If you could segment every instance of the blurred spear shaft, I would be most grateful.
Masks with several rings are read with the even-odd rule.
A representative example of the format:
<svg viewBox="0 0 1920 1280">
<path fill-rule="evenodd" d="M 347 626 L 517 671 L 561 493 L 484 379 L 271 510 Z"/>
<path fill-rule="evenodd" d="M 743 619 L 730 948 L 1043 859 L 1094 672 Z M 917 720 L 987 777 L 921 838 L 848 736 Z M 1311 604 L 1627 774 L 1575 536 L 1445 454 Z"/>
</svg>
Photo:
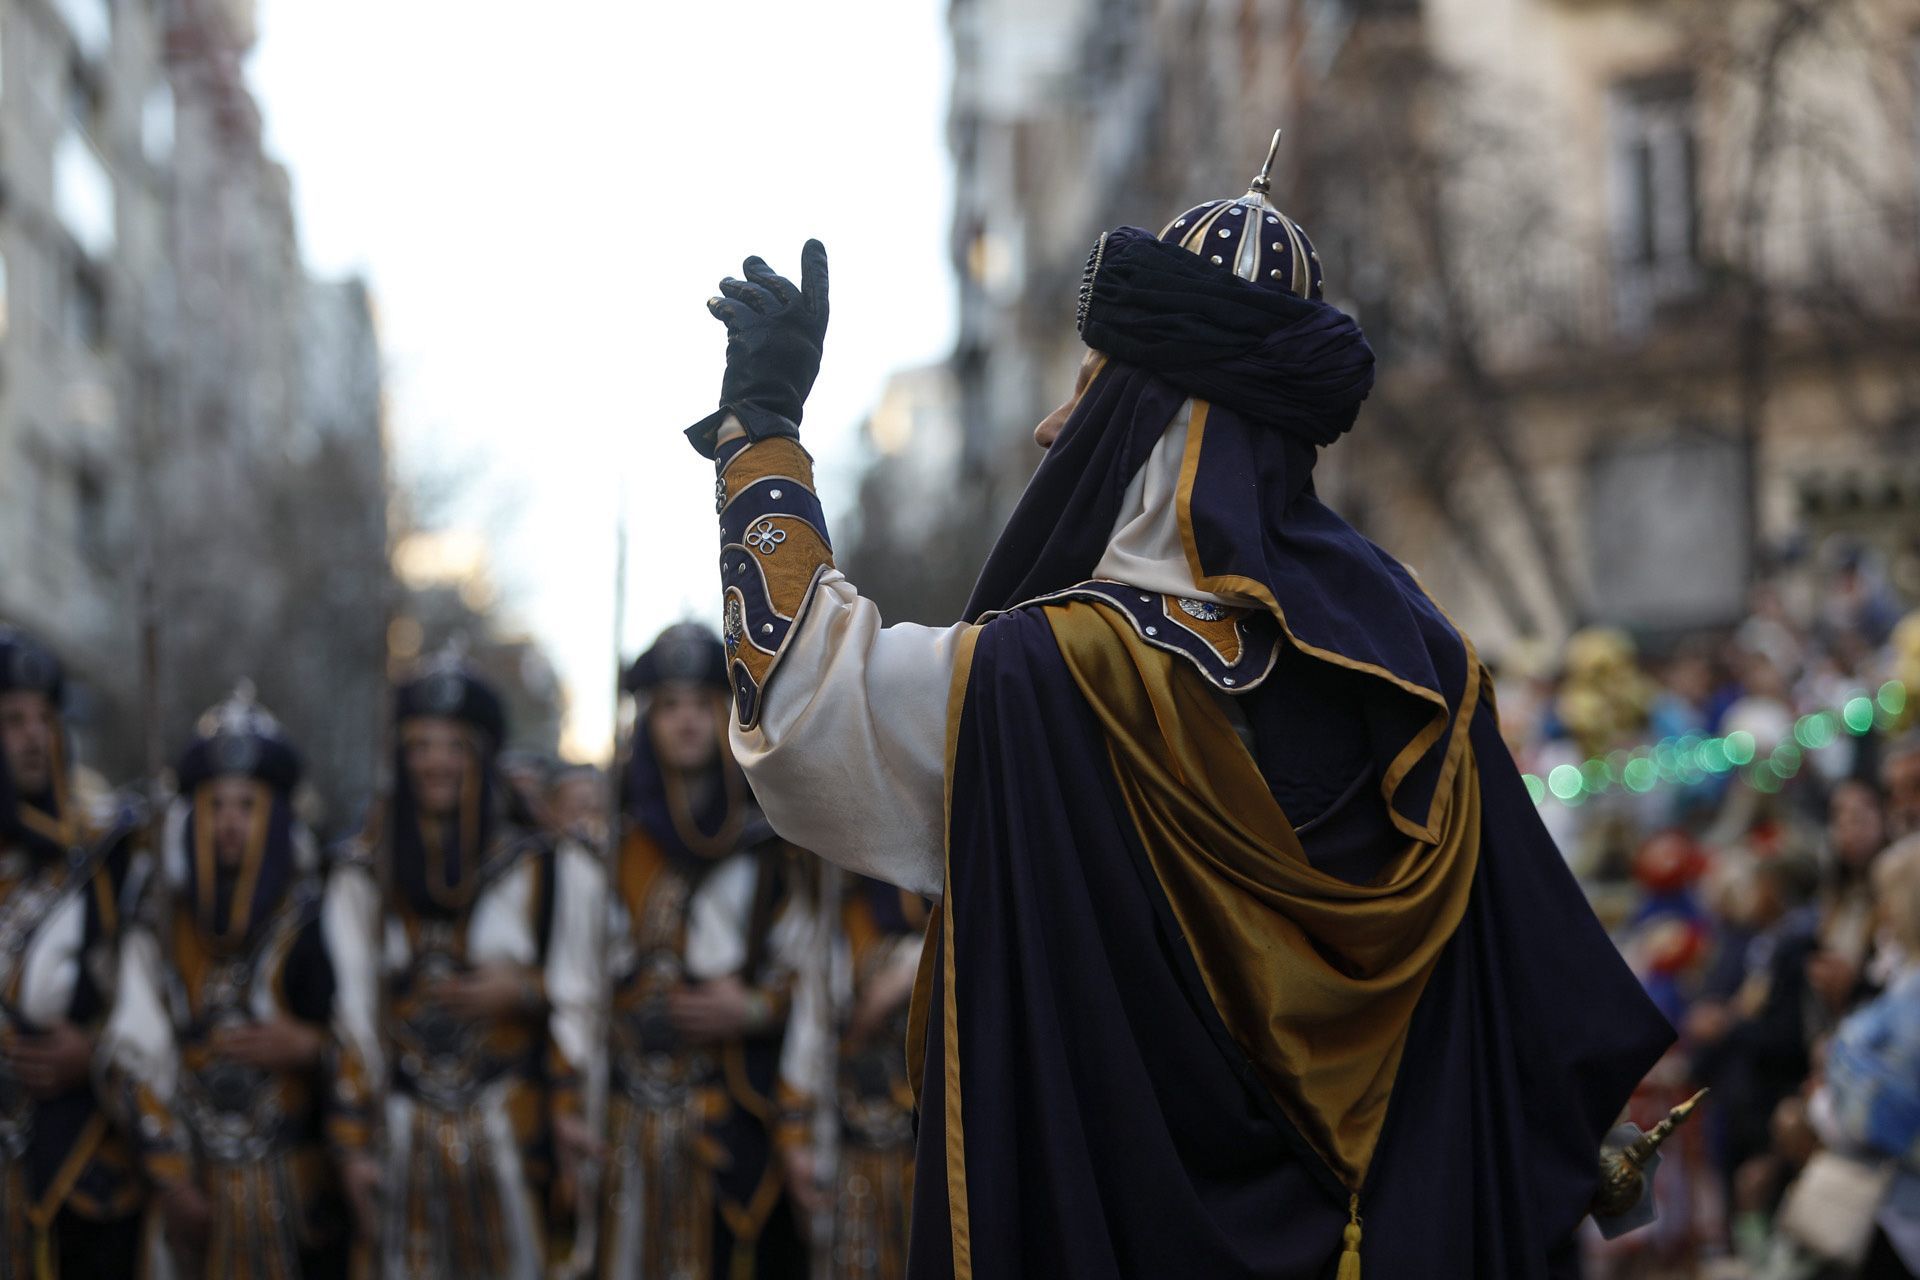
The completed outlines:
<svg viewBox="0 0 1920 1280">
<path fill-rule="evenodd" d="M 818 1079 L 820 1083 L 813 1120 L 814 1177 L 824 1188 L 823 1206 L 811 1221 L 812 1273 L 815 1280 L 826 1280 L 830 1273 L 838 1203 L 839 1093 L 840 1030 L 846 1020 L 838 1006 L 834 964 L 841 928 L 846 875 L 838 865 L 819 858 L 819 916 L 814 962 L 818 967 L 817 982 L 821 997 L 816 1003 L 820 1022 Z"/>
<path fill-rule="evenodd" d="M 163 986 L 170 991 L 174 982 L 174 959 L 170 930 L 176 906 L 164 847 L 166 792 L 163 777 L 165 758 L 160 681 L 160 610 L 158 595 L 156 545 L 163 533 L 153 473 L 151 437 L 161 398 L 157 376 L 141 378 L 134 453 L 140 501 L 145 509 L 147 536 L 140 543 L 137 565 L 137 607 L 146 837 L 150 890 L 153 897 L 152 925 Z"/>
<path fill-rule="evenodd" d="M 620 736 L 623 693 L 628 566 L 627 497 L 624 476 L 618 481 L 614 541 L 613 619 L 611 628 L 612 664 L 610 745 L 604 799 L 605 834 L 600 852 L 608 895 L 617 891 L 623 802 Z M 598 1247 L 600 1166 L 596 1160 L 583 1167 L 578 1202 L 580 1219 L 572 1274 L 584 1275 L 596 1256 Z M 596 1003 L 597 1028 L 593 1043 L 600 1052 L 610 1053 L 612 988 L 605 911 L 593 923 L 600 932 L 601 973 L 609 975 Z M 605 1072 L 597 1061 L 581 1065 L 587 1076 L 587 1119 L 590 1132 L 605 1132 Z"/>
</svg>

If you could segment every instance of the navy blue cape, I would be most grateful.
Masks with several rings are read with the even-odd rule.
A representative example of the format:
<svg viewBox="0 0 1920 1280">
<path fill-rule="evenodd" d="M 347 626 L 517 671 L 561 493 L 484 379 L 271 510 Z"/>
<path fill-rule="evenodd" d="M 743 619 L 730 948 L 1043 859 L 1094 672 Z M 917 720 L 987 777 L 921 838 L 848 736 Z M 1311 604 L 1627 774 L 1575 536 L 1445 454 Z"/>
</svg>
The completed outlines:
<svg viewBox="0 0 1920 1280">
<path fill-rule="evenodd" d="M 932 953 L 909 1276 L 1100 1280 L 1197 1276 L 1313 1280 L 1333 1276 L 1347 1219 L 1347 1193 L 1286 1120 L 1215 1012 L 1117 789 L 1101 728 L 1066 668 L 1042 609 L 1028 606 L 998 617 L 980 631 L 953 735 L 948 896 Z M 1483 839 L 1469 906 L 1415 1010 L 1405 1058 L 1364 1195 L 1366 1280 L 1543 1280 L 1578 1275 L 1573 1236 L 1594 1193 L 1600 1139 L 1672 1036 L 1607 938 L 1539 820 L 1500 737 L 1491 707 L 1481 706 L 1469 731 L 1481 774 Z M 957 1052 L 951 1053 L 942 1015 L 951 965 Z"/>
</svg>

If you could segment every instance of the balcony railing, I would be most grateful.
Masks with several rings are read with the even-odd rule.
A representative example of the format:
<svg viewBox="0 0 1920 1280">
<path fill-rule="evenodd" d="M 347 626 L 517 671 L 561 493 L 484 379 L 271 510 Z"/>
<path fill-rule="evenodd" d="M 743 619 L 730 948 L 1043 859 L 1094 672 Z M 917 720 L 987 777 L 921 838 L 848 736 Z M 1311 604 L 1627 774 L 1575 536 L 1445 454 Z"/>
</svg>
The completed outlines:
<svg viewBox="0 0 1920 1280">
<path fill-rule="evenodd" d="M 1608 250 L 1565 244 L 1492 262 L 1471 273 L 1467 300 L 1492 359 L 1519 363 L 1560 350 L 1634 347 L 1726 311 L 1745 295 L 1744 285 L 1755 272 L 1772 295 L 1772 313 L 1788 328 L 1813 313 L 1870 318 L 1920 317 L 1920 209 L 1909 203 L 1895 211 L 1811 219 L 1778 219 L 1767 225 L 1755 266 L 1713 255 L 1648 264 L 1620 261 Z"/>
</svg>

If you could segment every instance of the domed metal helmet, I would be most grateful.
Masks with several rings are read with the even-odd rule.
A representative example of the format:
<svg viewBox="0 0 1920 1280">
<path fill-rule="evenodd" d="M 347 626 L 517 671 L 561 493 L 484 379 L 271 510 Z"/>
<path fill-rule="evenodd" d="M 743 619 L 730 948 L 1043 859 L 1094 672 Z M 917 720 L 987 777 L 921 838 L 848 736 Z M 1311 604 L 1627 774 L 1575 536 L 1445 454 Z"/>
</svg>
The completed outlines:
<svg viewBox="0 0 1920 1280">
<path fill-rule="evenodd" d="M 228 699 L 204 712 L 195 726 L 194 737 L 183 753 L 177 768 L 180 790 L 187 793 L 216 776 L 242 776 L 252 778 L 282 792 L 292 792 L 303 772 L 299 754 L 276 719 L 257 700 L 252 682 L 243 680 Z"/>
<path fill-rule="evenodd" d="M 652 646 L 635 660 L 623 677 L 623 689 L 634 694 L 651 694 L 665 684 L 686 684 L 706 687 L 725 692 L 730 689 L 725 650 L 719 637 L 701 623 L 685 622 L 671 626 L 661 633 Z"/>
<path fill-rule="evenodd" d="M 1318 301 L 1323 297 L 1323 275 L 1320 261 L 1304 229 L 1270 201 L 1271 173 L 1283 133 L 1276 129 L 1265 162 L 1243 196 L 1210 200 L 1178 215 L 1160 232 L 1160 240 L 1176 243 L 1245 280 Z"/>
<path fill-rule="evenodd" d="M 400 685 L 395 692 L 397 723 L 417 717 L 442 717 L 457 720 L 480 730 L 489 741 L 489 751 L 497 751 L 505 741 L 507 728 L 504 704 L 497 690 L 467 663 L 463 645 L 455 642 L 433 656 L 415 676 Z"/>
<path fill-rule="evenodd" d="M 57 707 L 63 703 L 65 690 L 64 672 L 57 658 L 31 635 L 8 624 L 0 623 L 0 692 L 29 691 L 40 693 Z"/>
</svg>

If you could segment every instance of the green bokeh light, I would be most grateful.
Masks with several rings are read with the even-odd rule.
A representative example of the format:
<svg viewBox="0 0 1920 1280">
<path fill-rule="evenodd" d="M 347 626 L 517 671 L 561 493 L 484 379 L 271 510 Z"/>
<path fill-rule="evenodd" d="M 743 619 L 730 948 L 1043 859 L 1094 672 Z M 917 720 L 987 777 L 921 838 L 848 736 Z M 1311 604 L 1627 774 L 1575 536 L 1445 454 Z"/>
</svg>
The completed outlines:
<svg viewBox="0 0 1920 1280">
<path fill-rule="evenodd" d="M 1569 801 L 1580 795 L 1582 790 L 1582 781 L 1581 770 L 1570 764 L 1562 764 L 1553 769 L 1548 776 L 1547 785 L 1553 795 L 1564 801 Z"/>
<path fill-rule="evenodd" d="M 1769 764 L 1776 775 L 1783 779 L 1789 779 L 1796 775 L 1802 765 L 1804 756 L 1800 748 L 1792 743 L 1783 743 L 1772 752 Z"/>
<path fill-rule="evenodd" d="M 1855 735 L 1863 734 L 1869 731 L 1873 724 L 1875 708 L 1873 701 L 1863 695 L 1851 698 L 1842 709 L 1842 718 L 1848 730 Z"/>
<path fill-rule="evenodd" d="M 1898 716 L 1905 710 L 1907 695 L 1905 685 L 1899 680 L 1890 680 L 1881 686 L 1878 692 L 1878 704 L 1889 716 Z"/>
<path fill-rule="evenodd" d="M 1738 770 L 1744 782 L 1767 795 L 1777 793 L 1804 768 L 1808 753 L 1823 750 L 1838 741 L 1842 730 L 1857 736 L 1894 728 L 1907 710 L 1908 689 L 1902 681 L 1890 679 L 1871 694 L 1856 691 L 1839 710 L 1822 710 L 1801 716 L 1793 725 L 1791 738 L 1760 759 L 1754 735 L 1741 729 L 1721 738 L 1685 734 L 1587 759 L 1582 764 L 1560 764 L 1544 777 L 1527 773 L 1522 777 L 1536 806 L 1554 797 L 1572 808 L 1619 785 L 1639 795 L 1665 784 L 1696 785 L 1711 777 Z"/>
<path fill-rule="evenodd" d="M 1796 724 L 1794 732 L 1795 741 L 1803 748 L 1809 750 L 1823 749 L 1833 743 L 1837 735 L 1836 717 L 1832 713 L 1823 711 L 1803 716 Z"/>
</svg>

